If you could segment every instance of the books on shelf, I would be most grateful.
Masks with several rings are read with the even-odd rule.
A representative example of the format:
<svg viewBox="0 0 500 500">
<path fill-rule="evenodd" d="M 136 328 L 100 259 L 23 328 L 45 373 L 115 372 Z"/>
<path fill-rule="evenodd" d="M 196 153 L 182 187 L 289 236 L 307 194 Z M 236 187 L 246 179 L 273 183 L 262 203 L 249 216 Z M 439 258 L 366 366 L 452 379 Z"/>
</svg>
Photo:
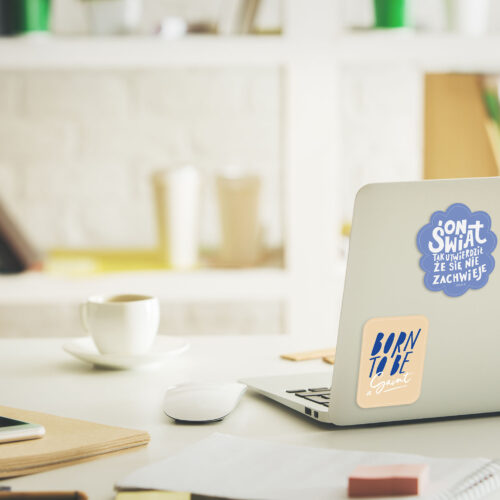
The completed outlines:
<svg viewBox="0 0 500 500">
<path fill-rule="evenodd" d="M 263 35 L 280 35 L 282 31 L 283 7 L 284 8 L 282 0 L 265 0 L 260 2 L 253 22 L 252 33 Z"/>
<path fill-rule="evenodd" d="M 221 35 L 229 35 L 248 34 L 253 31 L 254 23 L 261 0 L 222 0 L 220 10 L 220 16 L 217 25 L 217 32 Z"/>
<path fill-rule="evenodd" d="M 42 268 L 42 261 L 41 256 L 28 240 L 21 230 L 10 215 L 5 207 L 0 202 L 0 273 L 14 273 L 26 270 L 38 270 Z"/>
</svg>

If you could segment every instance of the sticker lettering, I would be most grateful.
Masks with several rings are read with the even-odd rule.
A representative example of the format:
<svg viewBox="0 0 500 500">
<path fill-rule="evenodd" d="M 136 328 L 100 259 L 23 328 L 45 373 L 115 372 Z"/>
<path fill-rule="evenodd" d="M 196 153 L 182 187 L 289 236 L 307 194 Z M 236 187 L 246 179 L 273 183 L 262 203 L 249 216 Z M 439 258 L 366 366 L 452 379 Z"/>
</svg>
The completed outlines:
<svg viewBox="0 0 500 500">
<path fill-rule="evenodd" d="M 365 323 L 363 330 L 357 397 L 357 404 L 363 408 L 370 408 L 403 405 L 414 403 L 420 397 L 428 330 L 428 319 L 424 316 L 403 316 L 395 317 L 372 318 Z"/>
<path fill-rule="evenodd" d="M 431 215 L 430 222 L 421 228 L 417 236 L 417 246 L 422 255 L 420 259 L 420 267 L 425 272 L 424 283 L 427 289 L 438 292 L 442 291 L 449 297 L 459 297 L 471 289 L 480 289 L 487 284 L 489 277 L 495 266 L 495 260 L 491 253 L 495 250 L 497 243 L 497 237 L 491 229 L 491 219 L 487 212 L 481 211 L 472 212 L 467 206 L 461 203 L 455 203 L 445 211 L 436 211 Z"/>
</svg>

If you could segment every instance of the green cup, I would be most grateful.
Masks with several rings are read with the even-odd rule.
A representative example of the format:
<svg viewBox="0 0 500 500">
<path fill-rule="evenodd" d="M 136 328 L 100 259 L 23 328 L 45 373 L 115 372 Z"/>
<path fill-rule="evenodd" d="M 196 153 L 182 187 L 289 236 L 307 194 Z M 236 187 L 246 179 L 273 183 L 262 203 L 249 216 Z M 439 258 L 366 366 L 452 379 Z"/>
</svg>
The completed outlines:
<svg viewBox="0 0 500 500">
<path fill-rule="evenodd" d="M 408 2 L 405 0 L 374 0 L 375 22 L 375 27 L 380 28 L 398 28 L 408 26 L 407 6 Z"/>
<path fill-rule="evenodd" d="M 22 3 L 21 16 L 21 32 L 46 32 L 49 30 L 50 14 L 50 0 L 17 0 Z"/>
</svg>

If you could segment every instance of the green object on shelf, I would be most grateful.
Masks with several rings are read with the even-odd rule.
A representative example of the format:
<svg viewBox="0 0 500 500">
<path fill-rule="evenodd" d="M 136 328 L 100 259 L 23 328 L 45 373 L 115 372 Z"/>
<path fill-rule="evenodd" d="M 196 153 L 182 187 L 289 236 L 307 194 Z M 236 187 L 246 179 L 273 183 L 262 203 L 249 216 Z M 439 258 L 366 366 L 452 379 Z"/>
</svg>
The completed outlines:
<svg viewBox="0 0 500 500">
<path fill-rule="evenodd" d="M 50 12 L 50 0 L 17 0 L 22 2 L 22 8 L 21 31 L 26 32 L 45 32 L 49 30 Z"/>
<path fill-rule="evenodd" d="M 380 28 L 398 28 L 408 26 L 408 16 L 407 14 L 408 0 L 374 0 L 375 22 L 375 27 Z"/>
<path fill-rule="evenodd" d="M 484 101 L 489 115 L 496 123 L 500 125 L 500 106 L 497 95 L 496 91 L 487 89 L 484 89 L 483 95 Z"/>
</svg>

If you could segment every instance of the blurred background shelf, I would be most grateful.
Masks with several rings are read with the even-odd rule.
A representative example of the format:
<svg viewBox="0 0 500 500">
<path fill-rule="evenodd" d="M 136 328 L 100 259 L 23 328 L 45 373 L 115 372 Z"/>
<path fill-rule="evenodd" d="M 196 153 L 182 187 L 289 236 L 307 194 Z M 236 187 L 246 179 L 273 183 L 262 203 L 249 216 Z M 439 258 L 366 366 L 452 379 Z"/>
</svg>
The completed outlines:
<svg viewBox="0 0 500 500">
<path fill-rule="evenodd" d="M 110 36 L 106 37 L 70 36 L 17 37 L 0 39 L 0 69 L 89 68 L 150 68 L 184 66 L 212 67 L 223 65 L 251 66 L 256 65 L 283 65 L 302 52 L 297 49 L 305 44 L 315 43 L 314 39 L 306 40 L 299 45 L 286 36 L 262 35 L 219 36 L 215 35 L 191 35 L 177 40 L 166 40 L 150 36 Z M 500 69 L 500 53 L 494 49 L 500 45 L 500 34 L 475 37 L 446 33 L 428 33 L 409 30 L 393 31 L 358 30 L 341 32 L 325 42 L 317 44 L 316 50 L 328 51 L 332 59 L 341 63 L 364 64 L 384 64 L 403 63 L 427 71 L 493 71 Z"/>
<path fill-rule="evenodd" d="M 395 64 L 414 65 L 419 69 L 427 71 L 498 71 L 500 67 L 500 52 L 496 49 L 500 44 L 500 36 L 495 34 L 475 37 L 449 33 L 425 33 L 402 29 L 390 33 L 386 30 L 346 31 L 341 33 L 336 39 L 336 56 L 340 62 L 362 64 Z"/>
<path fill-rule="evenodd" d="M 212 66 L 232 64 L 245 65 L 257 65 L 280 64 L 286 61 L 290 52 L 288 43 L 281 37 L 272 35 L 248 36 L 191 35 L 175 40 L 164 40 L 158 37 L 146 36 L 114 36 L 98 37 L 58 36 L 45 35 L 32 37 L 19 37 L 0 40 L 0 69 L 84 68 L 88 67 L 119 68 L 155 68 L 169 66 Z"/>
<path fill-rule="evenodd" d="M 232 270 L 203 267 L 193 272 L 131 270 L 71 278 L 56 274 L 30 273 L 14 277 L 0 276 L 0 331 L 30 332 L 17 324 L 32 315 L 59 328 L 65 313 L 68 328 L 79 321 L 77 303 L 90 294 L 132 291 L 158 294 L 163 303 L 166 331 L 194 334 L 207 331 L 287 333 L 331 338 L 337 328 L 349 231 L 355 194 L 359 187 L 370 182 L 407 181 L 446 175 L 432 165 L 450 165 L 446 176 L 464 175 L 458 160 L 470 176 L 484 174 L 486 162 L 466 160 L 465 147 L 473 157 L 488 157 L 488 176 L 498 171 L 499 128 L 485 112 L 481 87 L 484 75 L 500 73 L 500 4 L 492 2 L 488 28 L 472 37 L 446 25 L 445 1 L 414 2 L 416 17 L 402 29 L 376 29 L 372 0 L 315 0 L 288 0 L 276 3 L 280 13 L 274 34 L 188 34 L 174 41 L 155 36 L 163 18 L 156 1 L 144 1 L 145 15 L 134 35 L 91 36 L 84 17 L 71 14 L 71 9 L 86 10 L 93 2 L 59 0 L 51 36 L 22 36 L 0 40 L 0 194 L 34 243 L 43 250 L 60 247 L 152 248 L 155 244 L 150 179 L 155 170 L 189 159 L 206 173 L 208 194 L 203 204 L 201 246 L 219 248 L 216 190 L 212 181 L 231 164 L 251 170 L 262 181 L 262 228 L 265 247 L 283 249 L 280 261 L 266 267 Z M 180 16 L 192 25 L 205 20 L 219 21 L 219 11 L 211 16 L 208 1 L 170 2 L 169 16 Z M 446 88 L 431 99 L 432 80 Z M 436 118 L 451 125 L 427 126 Z M 497 101 L 499 84 L 494 83 L 492 93 Z"/>
<path fill-rule="evenodd" d="M 283 269 L 264 268 L 262 269 L 228 270 L 200 270 L 188 272 L 160 271 L 148 271 L 105 274 L 86 277 L 67 277 L 37 272 L 28 272 L 14 276 L 0 275 L 0 304 L 31 303 L 77 303 L 94 294 L 113 294 L 130 292 L 157 295 L 160 300 L 179 302 L 187 301 L 234 302 L 243 300 L 262 301 L 281 301 L 288 297 L 290 289 L 290 275 Z"/>
</svg>

